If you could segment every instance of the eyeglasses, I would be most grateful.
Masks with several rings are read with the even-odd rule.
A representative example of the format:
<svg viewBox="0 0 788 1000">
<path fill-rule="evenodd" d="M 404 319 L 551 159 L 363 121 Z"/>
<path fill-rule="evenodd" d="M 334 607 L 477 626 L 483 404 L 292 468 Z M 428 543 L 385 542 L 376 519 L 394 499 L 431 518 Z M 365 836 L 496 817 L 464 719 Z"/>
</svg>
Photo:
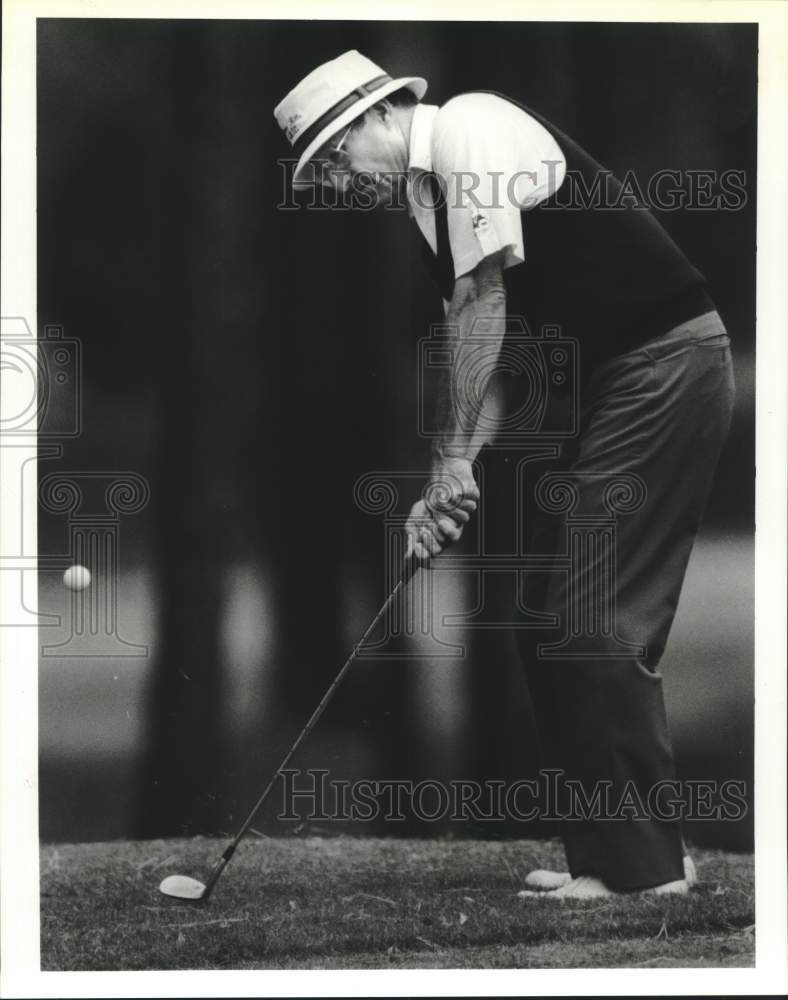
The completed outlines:
<svg viewBox="0 0 788 1000">
<path fill-rule="evenodd" d="M 350 133 L 352 130 L 353 126 L 352 124 L 346 131 L 337 145 L 329 148 L 328 152 L 329 156 L 332 154 L 343 152 L 342 148 Z"/>
<path fill-rule="evenodd" d="M 353 129 L 352 123 L 347 129 L 337 144 L 328 148 L 323 155 L 322 184 L 327 187 L 344 186 L 347 182 L 346 172 L 338 170 L 343 153 L 345 158 L 349 155 L 347 151 L 343 149 L 344 144 Z"/>
</svg>

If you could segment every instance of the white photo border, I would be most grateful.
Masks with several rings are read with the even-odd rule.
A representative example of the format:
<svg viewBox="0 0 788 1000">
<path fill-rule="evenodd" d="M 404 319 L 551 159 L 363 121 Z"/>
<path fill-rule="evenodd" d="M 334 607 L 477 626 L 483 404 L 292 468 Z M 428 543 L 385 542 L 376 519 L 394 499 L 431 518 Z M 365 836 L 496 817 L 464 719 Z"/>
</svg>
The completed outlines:
<svg viewBox="0 0 788 1000">
<path fill-rule="evenodd" d="M 743 22 L 759 24 L 758 194 L 756 463 L 755 784 L 756 962 L 755 969 L 475 970 L 41 973 L 39 947 L 37 636 L 32 628 L 0 628 L 0 904 L 2 960 L 0 994 L 15 997 L 230 996 L 545 995 L 778 994 L 788 991 L 786 841 L 786 405 L 788 362 L 788 67 L 788 5 L 778 2 L 719 0 L 668 2 L 568 2 L 493 0 L 483 6 L 485 19 L 524 21 L 612 21 Z M 36 332 L 36 17 L 389 20 L 361 0 L 265 0 L 6 0 L 3 10 L 2 89 L 2 298 L 0 316 L 24 318 Z M 18 489 L 18 453 L 3 441 L 0 450 L 2 554 L 13 549 L 14 513 L 22 512 L 29 543 L 35 546 L 36 499 Z M 478 20 L 481 6 L 461 0 L 399 1 L 394 8 L 398 20 Z M 0 621 L 20 597 L 0 586 Z M 13 382 L 4 382 L 3 391 L 14 392 Z"/>
</svg>

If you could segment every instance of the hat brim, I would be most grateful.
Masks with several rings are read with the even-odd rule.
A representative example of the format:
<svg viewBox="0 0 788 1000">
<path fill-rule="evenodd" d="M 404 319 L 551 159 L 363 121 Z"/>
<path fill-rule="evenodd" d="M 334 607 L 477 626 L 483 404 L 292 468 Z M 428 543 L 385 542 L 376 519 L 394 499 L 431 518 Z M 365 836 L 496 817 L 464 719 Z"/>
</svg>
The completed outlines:
<svg viewBox="0 0 788 1000">
<path fill-rule="evenodd" d="M 292 182 L 294 190 L 308 189 L 314 186 L 314 181 L 306 180 L 302 177 L 305 166 L 328 139 L 353 121 L 369 108 L 390 94 L 404 87 L 409 88 L 420 101 L 427 90 L 428 85 L 425 79 L 418 77 L 409 77 L 392 80 L 352 105 L 330 122 L 309 144 L 301 156 L 294 172 Z"/>
</svg>

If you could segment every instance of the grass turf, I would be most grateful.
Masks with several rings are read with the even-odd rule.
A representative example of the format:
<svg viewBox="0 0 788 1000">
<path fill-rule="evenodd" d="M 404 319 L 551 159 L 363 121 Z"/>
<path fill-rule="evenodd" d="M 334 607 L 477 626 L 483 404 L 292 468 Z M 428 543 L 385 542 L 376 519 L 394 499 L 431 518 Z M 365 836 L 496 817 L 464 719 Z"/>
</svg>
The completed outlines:
<svg viewBox="0 0 788 1000">
<path fill-rule="evenodd" d="M 226 842 L 206 839 L 44 846 L 41 867 L 42 970 L 441 968 L 749 967 L 754 963 L 754 893 L 752 856 L 694 849 L 700 882 L 688 897 L 650 897 L 645 894 L 579 903 L 515 898 L 526 872 L 535 867 L 562 867 L 563 852 L 557 843 L 529 841 L 359 839 L 346 838 L 262 839 L 243 842 L 208 903 L 188 904 L 163 897 L 156 888 L 166 874 L 181 873 L 204 879 Z"/>
</svg>

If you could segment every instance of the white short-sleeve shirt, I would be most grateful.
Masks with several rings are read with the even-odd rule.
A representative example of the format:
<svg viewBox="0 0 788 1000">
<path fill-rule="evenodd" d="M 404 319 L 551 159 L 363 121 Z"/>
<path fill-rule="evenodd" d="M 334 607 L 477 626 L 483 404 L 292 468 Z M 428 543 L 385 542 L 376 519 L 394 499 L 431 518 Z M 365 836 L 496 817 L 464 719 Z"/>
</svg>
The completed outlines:
<svg viewBox="0 0 788 1000">
<path fill-rule="evenodd" d="M 409 185 L 409 209 L 434 253 L 437 248 L 435 218 L 425 184 L 419 184 L 420 173 L 435 172 L 445 184 L 449 238 L 456 278 L 473 270 L 484 257 L 504 250 L 504 267 L 511 267 L 526 260 L 521 211 L 541 203 L 560 187 L 566 172 L 566 160 L 556 140 L 538 121 L 514 104 L 492 94 L 470 93 L 451 99 L 442 107 L 419 104 L 414 110 L 410 138 Z"/>
</svg>

